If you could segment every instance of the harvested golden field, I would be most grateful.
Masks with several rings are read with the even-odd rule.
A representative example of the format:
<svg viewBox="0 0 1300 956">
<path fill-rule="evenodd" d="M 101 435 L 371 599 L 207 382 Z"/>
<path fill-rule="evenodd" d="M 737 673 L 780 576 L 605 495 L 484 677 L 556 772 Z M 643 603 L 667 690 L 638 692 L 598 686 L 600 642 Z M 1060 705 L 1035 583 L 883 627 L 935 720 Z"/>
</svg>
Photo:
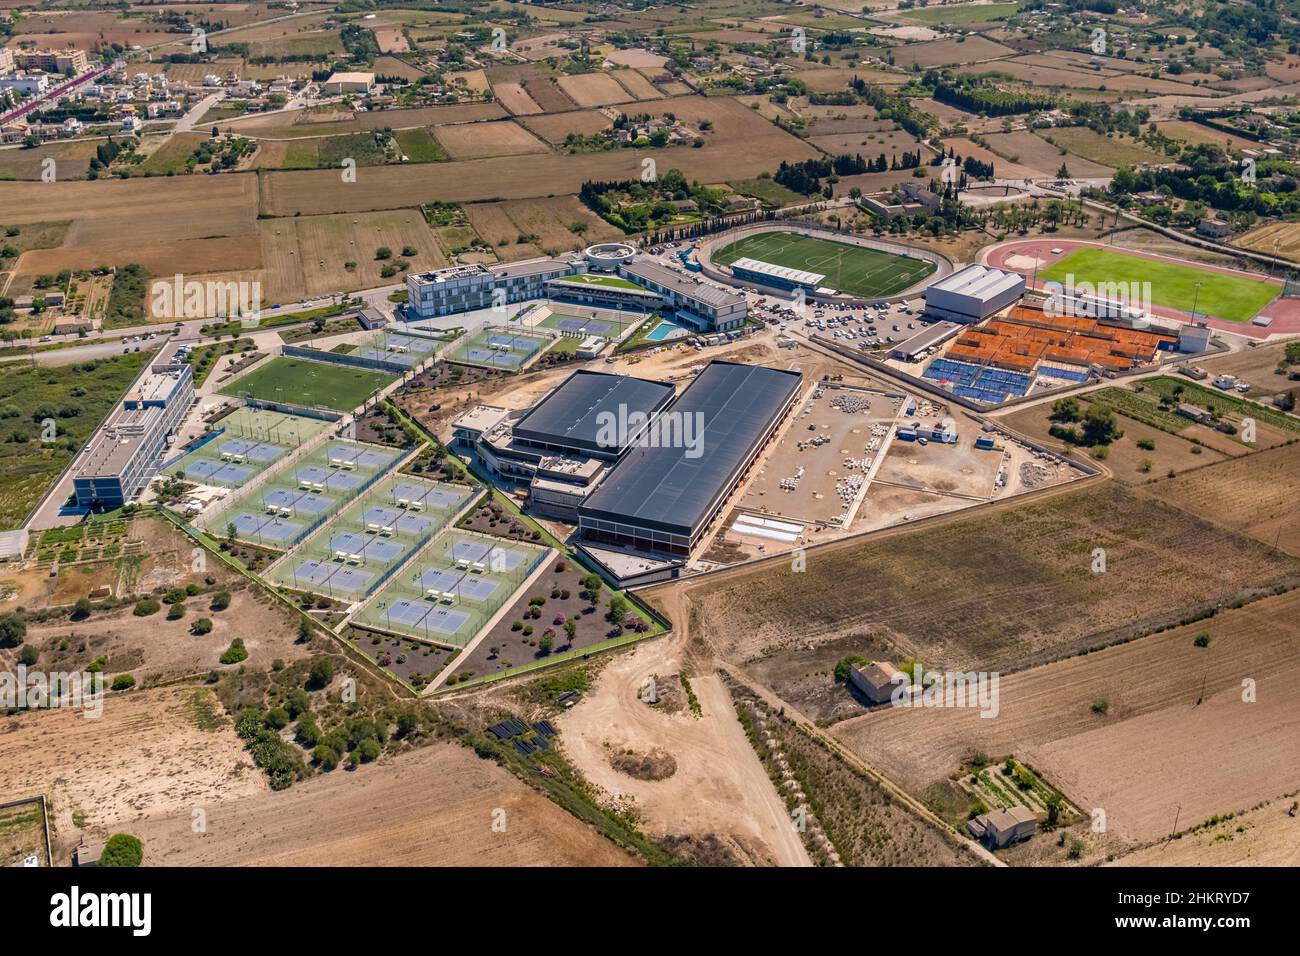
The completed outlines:
<svg viewBox="0 0 1300 956">
<path fill-rule="evenodd" d="M 1113 167 L 1146 163 L 1163 163 L 1169 158 L 1162 153 L 1157 153 L 1138 141 L 1120 134 L 1103 135 L 1085 127 L 1054 129 L 1043 134 L 1054 145 L 1066 148 L 1070 152 L 1091 162 Z"/>
<path fill-rule="evenodd" d="M 1259 144 L 1255 141 L 1216 130 L 1195 122 L 1177 120 L 1158 123 L 1157 128 L 1164 135 L 1195 145 L 1204 143 L 1216 146 L 1227 151 L 1258 148 Z"/>
<path fill-rule="evenodd" d="M 1065 490 L 1029 503 L 937 519 L 927 526 L 907 526 L 863 540 L 851 539 L 808 552 L 806 572 L 795 573 L 779 561 L 699 586 L 691 595 L 702 633 L 723 657 L 741 665 L 776 657 L 790 662 L 790 681 L 800 677 L 799 655 L 825 644 L 849 649 L 869 637 L 893 658 L 917 657 L 936 667 L 1009 671 L 1039 664 L 1181 621 L 1196 613 L 1300 581 L 1300 563 L 1249 538 L 1107 481 L 1083 490 Z"/>
<path fill-rule="evenodd" d="M 465 209 L 477 233 L 504 261 L 517 260 L 582 248 L 593 242 L 622 239 L 622 232 L 599 218 L 572 195 L 551 198 L 512 200 L 507 202 L 470 204 Z M 527 242 L 519 242 L 519 237 L 529 237 Z M 573 226 L 586 227 L 575 231 Z"/>
<path fill-rule="evenodd" d="M 441 268 L 450 262 L 419 210 L 405 209 L 385 212 L 300 217 L 259 221 L 263 300 L 271 305 L 329 292 L 371 287 L 400 280 L 379 275 L 384 263 L 375 258 L 376 249 L 387 245 L 397 259 L 405 246 L 414 247 L 418 254 L 404 257 L 415 271 Z M 347 269 L 347 262 L 356 262 L 355 269 Z"/>
<path fill-rule="evenodd" d="M 1047 173 L 1030 165 L 1015 161 L 976 144 L 966 137 L 954 137 L 941 140 L 945 148 L 952 147 L 958 156 L 964 158 L 971 157 L 982 162 L 993 164 L 995 177 L 999 179 L 1012 179 L 1039 178 L 1045 175 L 1054 175 L 1059 167 L 1059 163 Z"/>
<path fill-rule="evenodd" d="M 1010 133 L 986 134 L 984 138 L 989 144 L 990 149 L 1002 159 L 1037 171 L 1037 177 L 1054 177 L 1064 162 L 1073 178 L 1109 177 L 1114 172 L 1113 168 L 1095 163 L 1048 143 L 1038 135 L 1024 130 Z"/>
<path fill-rule="evenodd" d="M 498 83 L 492 88 L 497 99 L 504 108 L 514 115 L 527 115 L 538 114 L 542 112 L 542 107 L 528 95 L 527 91 L 519 83 Z"/>
<path fill-rule="evenodd" d="M 625 179 L 639 172 L 641 158 L 654 157 L 662 170 L 675 167 L 701 182 L 719 182 L 752 177 L 763 171 L 772 171 L 781 160 L 798 161 L 819 155 L 814 149 L 730 98 L 682 97 L 661 101 L 663 110 L 691 123 L 708 117 L 715 123 L 704 147 L 612 152 L 573 156 L 549 154 L 491 158 L 477 161 L 368 168 L 358 182 L 343 190 L 335 189 L 336 174 L 329 171 L 264 173 L 262 214 L 274 216 L 380 209 L 454 196 L 466 202 L 576 194 L 585 180 Z"/>
<path fill-rule="evenodd" d="M 75 245 L 67 244 L 57 249 L 37 250 L 24 253 L 14 271 L 16 277 L 27 275 L 36 276 L 68 270 L 85 270 L 105 266 L 120 266 L 136 263 L 155 275 L 187 274 L 256 269 L 261 266 L 261 255 L 249 236 L 229 236 L 210 239 L 184 239 L 161 242 L 107 242 Z"/>
<path fill-rule="evenodd" d="M 986 719 L 974 708 L 906 708 L 885 706 L 835 726 L 833 733 L 859 755 L 918 793 L 943 783 L 975 751 L 997 759 L 1009 753 L 1031 766 L 1083 811 L 1105 810 L 1108 832 L 1132 843 L 1145 843 L 1172 832 L 1177 817 L 1180 831 L 1194 827 L 1216 814 L 1239 812 L 1300 787 L 1300 697 L 1289 691 L 1300 677 L 1300 646 L 1294 638 L 1300 593 L 1293 592 L 1221 614 L 1216 618 L 1089 654 L 1001 678 L 997 715 Z M 1258 700 L 1244 702 L 1242 681 L 1254 681 Z M 1200 634 L 1209 635 L 1208 646 L 1195 646 Z"/>
<path fill-rule="evenodd" d="M 0 204 L 7 224 L 20 224 L 54 220 L 74 220 L 74 232 L 69 235 L 68 244 L 85 244 L 100 241 L 152 241 L 249 234 L 255 221 L 258 185 L 254 175 L 227 174 L 218 176 L 158 177 L 149 179 L 105 180 L 60 183 L 57 191 L 42 183 L 0 183 Z"/>
<path fill-rule="evenodd" d="M 635 98 L 610 75 L 602 73 L 583 74 L 560 76 L 556 81 L 560 88 L 579 106 L 588 107 L 627 102 Z"/>
<path fill-rule="evenodd" d="M 543 112 L 558 112 L 575 108 L 576 104 L 560 88 L 553 77 L 544 69 L 534 64 L 493 64 L 486 68 L 486 74 L 494 89 L 501 84 L 515 84 L 521 87 Z"/>
<path fill-rule="evenodd" d="M 447 74 L 446 79 L 454 85 L 459 86 L 476 93 L 486 95 L 492 92 L 484 70 L 477 70 L 468 70 Z"/>
<path fill-rule="evenodd" d="M 809 136 L 809 141 L 829 155 L 850 154 L 860 154 L 865 158 L 874 160 L 883 152 L 887 158 L 893 158 L 905 151 L 913 151 L 919 147 L 915 137 L 903 130 L 898 131 L 872 132 L 836 133 Z"/>
<path fill-rule="evenodd" d="M 554 144 L 561 144 L 570 133 L 586 136 L 594 134 L 612 126 L 612 121 L 598 110 L 578 110 L 562 113 L 531 116 L 521 121 L 523 125 L 548 142 Z"/>
<path fill-rule="evenodd" d="M 1179 867 L 1188 866 L 1211 867 L 1247 866 L 1300 867 L 1300 819 L 1288 812 L 1295 799 L 1291 794 L 1259 808 L 1221 820 L 1213 825 L 1202 827 L 1175 840 L 1163 840 L 1121 857 L 1109 865 L 1125 867 Z"/>
<path fill-rule="evenodd" d="M 189 809 L 150 817 L 132 828 L 145 844 L 149 864 L 173 866 L 635 866 L 636 860 L 501 768 L 456 745 L 436 743 L 350 774 L 340 771 L 322 775 L 280 792 L 236 792 L 212 804 L 206 833 L 192 834 Z M 504 810 L 505 832 L 493 830 Z"/>
<path fill-rule="evenodd" d="M 90 161 L 102 140 L 87 140 L 73 142 L 53 143 L 29 149 L 10 149 L 0 150 L 0 180 L 40 180 L 46 159 L 54 160 L 54 172 L 59 182 L 86 177 Z M 7 209 L 5 215 L 9 218 Z"/>
<path fill-rule="evenodd" d="M 436 138 L 453 160 L 466 160 L 549 152 L 549 146 L 511 120 L 492 121 L 441 126 L 435 131 Z"/>
<path fill-rule="evenodd" d="M 1211 465 L 1154 483 L 1150 488 L 1152 494 L 1166 503 L 1206 517 L 1217 525 L 1249 536 L 1300 557 L 1300 447 L 1299 443 L 1272 448 L 1240 458 Z"/>
<path fill-rule="evenodd" d="M 1231 240 L 1233 244 L 1246 249 L 1300 262 L 1300 223 L 1290 222 L 1272 222 L 1261 226 Z"/>
<path fill-rule="evenodd" d="M 634 69 L 626 69 L 615 71 L 612 75 L 627 91 L 634 99 L 639 100 L 661 99 L 665 95 L 647 79 Z"/>
<path fill-rule="evenodd" d="M 422 77 L 426 75 L 423 70 L 409 64 L 395 56 L 382 56 L 375 59 L 373 66 L 377 76 L 390 77 L 397 77 L 409 81 L 417 81 Z"/>
</svg>

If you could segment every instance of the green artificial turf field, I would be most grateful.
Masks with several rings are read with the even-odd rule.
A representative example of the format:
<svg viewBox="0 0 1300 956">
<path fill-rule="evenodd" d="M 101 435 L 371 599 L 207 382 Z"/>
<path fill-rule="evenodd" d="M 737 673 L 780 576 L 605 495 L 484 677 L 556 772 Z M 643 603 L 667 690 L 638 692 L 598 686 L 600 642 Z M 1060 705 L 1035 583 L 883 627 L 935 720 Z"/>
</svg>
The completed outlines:
<svg viewBox="0 0 1300 956">
<path fill-rule="evenodd" d="M 910 287 L 933 272 L 936 266 L 921 260 L 864 247 L 788 232 L 765 232 L 743 238 L 713 254 L 714 263 L 726 265 L 745 257 L 776 265 L 825 275 L 824 285 L 846 294 L 868 298 L 892 295 Z"/>
<path fill-rule="evenodd" d="M 222 394 L 233 396 L 251 395 L 255 399 L 285 402 L 307 406 L 317 406 L 340 411 L 352 411 L 375 392 L 392 382 L 396 376 L 376 371 L 358 369 L 302 359 L 278 357 L 220 390 Z"/>
<path fill-rule="evenodd" d="M 1085 282 L 1093 285 L 1113 283 L 1129 287 L 1131 283 L 1149 283 L 1150 304 L 1191 312 L 1194 305 L 1198 316 L 1208 316 L 1236 322 L 1249 322 L 1282 291 L 1277 285 L 1236 275 L 1231 275 L 1169 261 L 1147 258 L 1107 249 L 1089 247 L 1076 250 L 1038 274 L 1041 279 L 1065 282 L 1070 275 L 1075 286 Z"/>
</svg>

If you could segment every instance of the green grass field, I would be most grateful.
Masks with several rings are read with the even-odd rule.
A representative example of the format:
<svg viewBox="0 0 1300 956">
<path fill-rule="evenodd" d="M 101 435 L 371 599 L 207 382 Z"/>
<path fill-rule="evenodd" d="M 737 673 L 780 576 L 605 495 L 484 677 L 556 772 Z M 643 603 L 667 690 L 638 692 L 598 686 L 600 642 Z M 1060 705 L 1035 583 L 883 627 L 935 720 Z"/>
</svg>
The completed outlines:
<svg viewBox="0 0 1300 956">
<path fill-rule="evenodd" d="M 302 359 L 278 357 L 220 390 L 222 394 L 233 396 L 249 394 L 258 399 L 321 407 L 342 411 L 351 411 L 376 391 L 391 383 L 395 377 L 381 372 L 350 368 Z"/>
<path fill-rule="evenodd" d="M 1151 304 L 1191 312 L 1194 304 L 1197 314 L 1237 322 L 1248 322 L 1280 294 L 1280 287 L 1266 282 L 1167 261 L 1145 258 L 1107 249 L 1089 247 L 1077 250 L 1039 273 L 1041 279 L 1063 282 L 1071 275 L 1074 285 L 1085 282 L 1095 285 L 1102 283 L 1149 283 Z"/>
<path fill-rule="evenodd" d="M 920 260 L 854 245 L 788 232 L 766 232 L 746 237 L 723 248 L 712 256 L 714 263 L 725 265 L 746 257 L 777 265 L 825 275 L 824 285 L 846 294 L 868 298 L 891 295 L 908 288 L 935 271 L 935 265 Z"/>
<path fill-rule="evenodd" d="M 0 373 L 0 470 L 5 476 L 0 485 L 0 530 L 16 528 L 108 412 L 114 406 L 151 355 L 141 352 L 61 367 L 30 366 L 20 362 L 6 363 Z M 48 417 L 56 422 L 57 434 L 54 441 L 42 441 L 43 423 Z"/>
<path fill-rule="evenodd" d="M 400 150 L 412 162 L 435 162 L 446 161 L 449 157 L 426 126 L 412 129 L 398 131 L 394 134 Z"/>
</svg>

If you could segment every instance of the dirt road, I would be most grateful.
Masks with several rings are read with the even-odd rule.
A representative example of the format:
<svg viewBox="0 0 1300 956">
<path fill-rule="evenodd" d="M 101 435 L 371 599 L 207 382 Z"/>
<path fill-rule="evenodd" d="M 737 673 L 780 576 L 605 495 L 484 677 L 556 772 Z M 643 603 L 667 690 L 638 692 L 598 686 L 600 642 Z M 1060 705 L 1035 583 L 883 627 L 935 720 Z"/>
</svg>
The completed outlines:
<svg viewBox="0 0 1300 956">
<path fill-rule="evenodd" d="M 691 686 L 700 703 L 701 717 L 693 716 L 689 710 L 668 714 L 640 700 L 640 692 L 646 679 L 655 674 L 658 681 L 676 677 L 682 670 L 684 639 L 679 635 L 643 646 L 610 661 L 601 673 L 594 691 L 559 721 L 566 752 L 587 778 L 618 801 L 635 807 L 649 836 L 717 836 L 743 862 L 789 866 L 812 866 L 785 807 L 753 751 L 737 719 L 728 692 L 712 671 L 691 677 Z M 666 779 L 654 781 L 636 779 L 612 769 L 610 755 L 628 749 L 638 752 L 665 750 L 676 762 L 676 771 Z"/>
</svg>

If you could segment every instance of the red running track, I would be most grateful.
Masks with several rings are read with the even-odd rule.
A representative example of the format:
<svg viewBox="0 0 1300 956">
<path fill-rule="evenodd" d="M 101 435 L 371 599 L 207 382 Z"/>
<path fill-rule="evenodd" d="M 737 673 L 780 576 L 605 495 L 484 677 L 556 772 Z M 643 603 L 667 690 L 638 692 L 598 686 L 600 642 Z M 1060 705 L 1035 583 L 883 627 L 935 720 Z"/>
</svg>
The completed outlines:
<svg viewBox="0 0 1300 956">
<path fill-rule="evenodd" d="M 1029 286 L 1040 292 L 1046 284 L 1046 280 L 1034 281 L 1035 267 L 1019 268 L 1006 264 L 1011 256 L 1038 257 L 1038 270 L 1056 263 L 1075 250 L 1089 246 L 1107 248 L 1136 257 L 1182 264 L 1213 273 L 1217 272 L 1267 283 L 1282 290 L 1282 280 L 1226 268 L 1188 261 L 1173 257 L 1107 246 L 1103 243 L 1072 239 L 1028 239 L 1009 241 L 986 250 L 981 257 L 984 264 L 1025 275 Z M 1214 329 L 1261 340 L 1275 334 L 1288 334 L 1300 332 L 1300 298 L 1277 298 L 1259 313 L 1272 319 L 1271 325 L 1267 327 L 1221 319 L 1198 312 L 1198 318 Z M 1151 314 L 1183 323 L 1191 321 L 1190 312 L 1154 305 Z M 1052 249 L 1062 250 L 1053 255 Z"/>
</svg>

